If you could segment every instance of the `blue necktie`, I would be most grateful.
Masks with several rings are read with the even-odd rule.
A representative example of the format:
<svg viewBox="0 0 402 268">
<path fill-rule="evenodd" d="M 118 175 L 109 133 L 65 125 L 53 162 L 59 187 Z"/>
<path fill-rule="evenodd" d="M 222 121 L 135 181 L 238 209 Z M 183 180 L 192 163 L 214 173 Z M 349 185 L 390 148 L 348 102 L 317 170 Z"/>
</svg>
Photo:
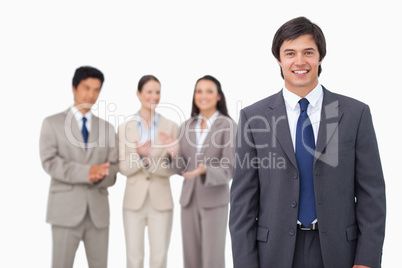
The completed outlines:
<svg viewBox="0 0 402 268">
<path fill-rule="evenodd" d="M 87 146 L 88 138 L 89 134 L 88 130 L 86 126 L 87 119 L 88 118 L 84 117 L 81 119 L 83 120 L 82 133 L 85 144 L 85 149 Z"/>
<path fill-rule="evenodd" d="M 299 170 L 300 178 L 300 191 L 298 217 L 300 222 L 307 228 L 316 218 L 316 214 L 314 190 L 313 173 L 314 157 L 315 143 L 314 134 L 310 120 L 307 114 L 307 108 L 309 103 L 307 99 L 304 98 L 299 101 L 300 107 L 300 115 L 297 123 L 296 136 L 296 158 Z"/>
</svg>

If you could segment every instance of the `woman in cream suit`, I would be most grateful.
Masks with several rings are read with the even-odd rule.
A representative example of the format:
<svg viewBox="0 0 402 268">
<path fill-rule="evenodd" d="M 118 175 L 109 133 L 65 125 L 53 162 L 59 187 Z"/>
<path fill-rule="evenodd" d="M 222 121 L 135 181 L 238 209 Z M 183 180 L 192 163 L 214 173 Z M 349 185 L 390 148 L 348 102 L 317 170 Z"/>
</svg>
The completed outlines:
<svg viewBox="0 0 402 268">
<path fill-rule="evenodd" d="M 180 127 L 179 146 L 170 147 L 169 151 L 172 155 L 172 165 L 176 172 L 184 177 L 180 201 L 181 207 L 181 220 L 185 268 L 221 268 L 225 267 L 224 255 L 228 213 L 229 191 L 229 181 L 231 180 L 234 161 L 234 152 L 236 128 L 236 124 L 228 115 L 225 98 L 218 80 L 211 76 L 204 76 L 197 81 L 194 92 L 192 110 L 192 117 Z"/>
<path fill-rule="evenodd" d="M 169 158 L 161 139 L 161 134 L 176 137 L 178 132 L 178 125 L 155 112 L 155 107 L 159 102 L 161 85 L 157 78 L 151 75 L 146 75 L 141 78 L 138 84 L 137 95 L 141 103 L 141 108 L 137 114 L 119 126 L 119 140 L 120 172 L 127 177 L 126 185 L 123 203 L 123 218 L 125 233 L 128 268 L 142 268 L 144 260 L 144 232 L 147 225 L 150 248 L 150 268 L 165 268 L 167 264 L 167 254 L 172 226 L 173 214 L 173 203 L 169 178 L 173 173 L 169 166 Z"/>
</svg>

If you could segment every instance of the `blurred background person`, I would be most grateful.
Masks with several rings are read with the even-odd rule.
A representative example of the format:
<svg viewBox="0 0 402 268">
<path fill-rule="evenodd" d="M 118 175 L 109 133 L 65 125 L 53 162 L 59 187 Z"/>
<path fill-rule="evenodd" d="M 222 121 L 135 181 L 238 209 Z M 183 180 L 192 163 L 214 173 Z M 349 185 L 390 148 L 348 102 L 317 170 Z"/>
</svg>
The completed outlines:
<svg viewBox="0 0 402 268">
<path fill-rule="evenodd" d="M 220 82 L 214 77 L 207 75 L 197 80 L 194 91 L 191 118 L 181 125 L 178 145 L 170 147 L 168 150 L 172 157 L 172 163 L 176 173 L 184 177 L 183 185 L 180 199 L 181 209 L 181 220 L 184 260 L 184 267 L 189 268 L 201 267 L 206 268 L 220 268 L 225 267 L 225 260 L 224 255 L 228 213 L 229 193 L 229 183 L 232 177 L 232 172 L 234 161 L 234 143 L 237 124 L 228 115 L 225 98 Z M 171 143 L 172 139 L 167 138 L 165 142 Z"/>
<path fill-rule="evenodd" d="M 113 126 L 92 113 L 91 109 L 98 99 L 104 80 L 104 74 L 99 70 L 89 66 L 83 66 L 76 69 L 72 82 L 72 90 L 74 97 L 74 105 L 63 112 L 44 118 L 40 138 L 40 155 L 43 168 L 51 176 L 46 221 L 52 225 L 52 240 L 53 244 L 52 257 L 52 267 L 73 267 L 75 257 L 80 241 L 84 243 L 88 266 L 92 268 L 106 268 L 107 264 L 109 229 L 109 205 L 107 188 L 115 184 L 118 165 L 117 141 L 115 131 Z"/>
<path fill-rule="evenodd" d="M 154 111 L 160 100 L 161 92 L 161 84 L 155 76 L 145 75 L 139 81 L 138 85 L 137 96 L 141 103 L 141 108 L 134 116 L 120 125 L 118 130 L 119 136 L 119 163 L 120 172 L 127 177 L 126 185 L 123 203 L 123 219 L 126 244 L 127 268 L 142 268 L 144 261 L 144 237 L 145 227 L 148 226 L 148 232 L 150 251 L 150 268 L 165 268 L 167 264 L 167 255 L 171 233 L 173 217 L 173 202 L 169 178 L 173 173 L 170 168 L 168 152 L 164 149 L 159 133 L 163 132 L 163 137 L 167 136 L 176 137 L 178 132 L 178 125 Z"/>
</svg>

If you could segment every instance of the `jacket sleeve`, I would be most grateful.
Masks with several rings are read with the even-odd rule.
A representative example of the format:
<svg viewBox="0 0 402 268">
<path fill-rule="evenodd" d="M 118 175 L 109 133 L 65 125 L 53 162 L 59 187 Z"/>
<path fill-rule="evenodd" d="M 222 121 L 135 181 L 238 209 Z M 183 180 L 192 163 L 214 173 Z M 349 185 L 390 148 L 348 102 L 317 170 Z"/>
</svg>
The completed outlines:
<svg viewBox="0 0 402 268">
<path fill-rule="evenodd" d="M 356 143 L 355 168 L 355 192 L 357 201 L 356 206 L 356 215 L 359 232 L 358 241 L 355 258 L 355 264 L 365 265 L 374 268 L 381 267 L 382 250 L 385 233 L 386 203 L 385 190 L 385 186 L 376 137 L 369 108 L 366 105 L 362 113 L 357 135 Z"/>
<path fill-rule="evenodd" d="M 142 168 L 140 156 L 137 152 L 136 147 L 133 141 L 129 141 L 126 134 L 126 128 L 127 124 L 123 124 L 119 126 L 118 131 L 118 140 L 119 148 L 118 152 L 119 156 L 119 161 L 118 166 L 120 173 L 128 177 L 134 175 L 139 172 Z"/>
<path fill-rule="evenodd" d="M 182 175 L 185 171 L 187 171 L 188 164 L 188 160 L 184 155 L 184 147 L 188 147 L 188 142 L 186 141 L 186 137 L 185 133 L 186 129 L 186 123 L 183 123 L 180 127 L 178 133 L 177 140 L 179 144 L 179 151 L 177 155 L 170 159 L 170 166 L 173 173 L 174 174 Z"/>
<path fill-rule="evenodd" d="M 106 140 L 114 141 L 113 144 L 109 144 L 108 151 L 107 160 L 110 164 L 109 169 L 109 174 L 103 178 L 101 182 L 97 185 L 100 187 L 109 187 L 114 185 L 116 181 L 116 179 L 117 173 L 119 169 L 118 160 L 118 147 L 119 145 L 117 135 L 116 135 L 114 127 L 112 125 L 108 124 L 109 129 L 108 133 L 110 137 L 110 138 Z"/>
<path fill-rule="evenodd" d="M 235 135 L 237 127 L 235 123 L 231 120 L 226 121 L 231 123 L 227 128 L 218 130 L 223 132 L 221 144 L 223 146 L 221 156 L 218 158 L 212 158 L 206 165 L 205 186 L 218 186 L 229 183 L 232 178 L 234 162 L 235 150 Z"/>
<path fill-rule="evenodd" d="M 160 177 L 165 177 L 167 178 L 176 173 L 174 171 L 172 168 L 171 163 L 171 159 L 166 151 L 164 151 L 164 154 L 158 159 L 154 159 L 156 160 L 152 161 L 150 166 L 148 170 L 152 172 L 154 174 Z M 170 135 L 176 139 L 177 139 L 178 133 L 178 127 L 175 123 L 173 126 Z"/>
<path fill-rule="evenodd" d="M 40 156 L 42 165 L 44 169 L 52 178 L 60 181 L 65 183 L 74 184 L 92 184 L 89 180 L 89 172 L 92 165 L 84 164 L 70 160 L 65 159 L 60 156 L 58 143 L 55 129 L 53 127 L 50 118 L 45 118 L 43 122 L 40 137 Z"/>
<path fill-rule="evenodd" d="M 247 117 L 242 109 L 240 116 L 239 126 L 237 130 L 235 160 L 232 185 L 231 184 L 230 207 L 229 226 L 231 237 L 232 245 L 233 263 L 235 268 L 244 268 L 259 267 L 257 247 L 256 241 L 257 219 L 259 211 L 259 181 L 258 170 L 248 166 L 248 160 L 253 159 L 258 156 L 254 145 L 252 134 L 248 128 Z"/>
</svg>

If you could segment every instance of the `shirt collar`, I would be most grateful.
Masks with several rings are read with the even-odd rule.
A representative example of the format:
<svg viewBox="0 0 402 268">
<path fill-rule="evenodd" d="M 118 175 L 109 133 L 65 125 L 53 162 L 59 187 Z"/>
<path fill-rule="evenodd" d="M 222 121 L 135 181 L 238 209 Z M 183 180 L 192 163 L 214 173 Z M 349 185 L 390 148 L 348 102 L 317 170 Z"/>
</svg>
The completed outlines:
<svg viewBox="0 0 402 268">
<path fill-rule="evenodd" d="M 74 106 L 72 106 L 71 109 L 72 112 L 77 121 L 82 121 L 82 118 L 85 116 L 87 120 L 88 124 L 90 122 L 92 117 L 92 113 L 90 109 L 87 113 L 83 114 Z"/>
<path fill-rule="evenodd" d="M 220 114 L 218 110 L 206 121 L 207 123 L 207 127 L 210 128 L 210 127 L 214 122 L 218 116 Z M 201 120 L 202 122 L 203 116 L 200 114 L 198 114 L 197 119 L 198 119 L 197 121 L 197 125 L 201 125 Z"/>
<path fill-rule="evenodd" d="M 154 117 L 152 122 L 152 126 L 149 127 L 154 127 L 156 128 L 158 124 L 159 120 L 159 115 L 158 113 L 154 113 Z M 140 111 L 139 111 L 135 114 L 136 118 L 136 119 L 138 126 L 142 126 L 142 123 L 143 121 L 140 115 Z"/>
<path fill-rule="evenodd" d="M 209 120 L 213 120 L 217 118 L 216 117 L 220 114 L 219 113 L 218 109 L 209 119 Z M 197 115 L 198 119 L 202 119 L 202 115 L 200 114 Z"/>
<path fill-rule="evenodd" d="M 285 102 L 287 102 L 290 107 L 295 110 L 295 109 L 299 107 L 298 103 L 301 98 L 297 95 L 290 91 L 284 86 L 283 89 L 283 95 Z M 316 106 L 318 101 L 324 92 L 320 83 L 318 83 L 316 87 L 305 97 L 309 102 L 309 103 L 312 107 Z"/>
</svg>

